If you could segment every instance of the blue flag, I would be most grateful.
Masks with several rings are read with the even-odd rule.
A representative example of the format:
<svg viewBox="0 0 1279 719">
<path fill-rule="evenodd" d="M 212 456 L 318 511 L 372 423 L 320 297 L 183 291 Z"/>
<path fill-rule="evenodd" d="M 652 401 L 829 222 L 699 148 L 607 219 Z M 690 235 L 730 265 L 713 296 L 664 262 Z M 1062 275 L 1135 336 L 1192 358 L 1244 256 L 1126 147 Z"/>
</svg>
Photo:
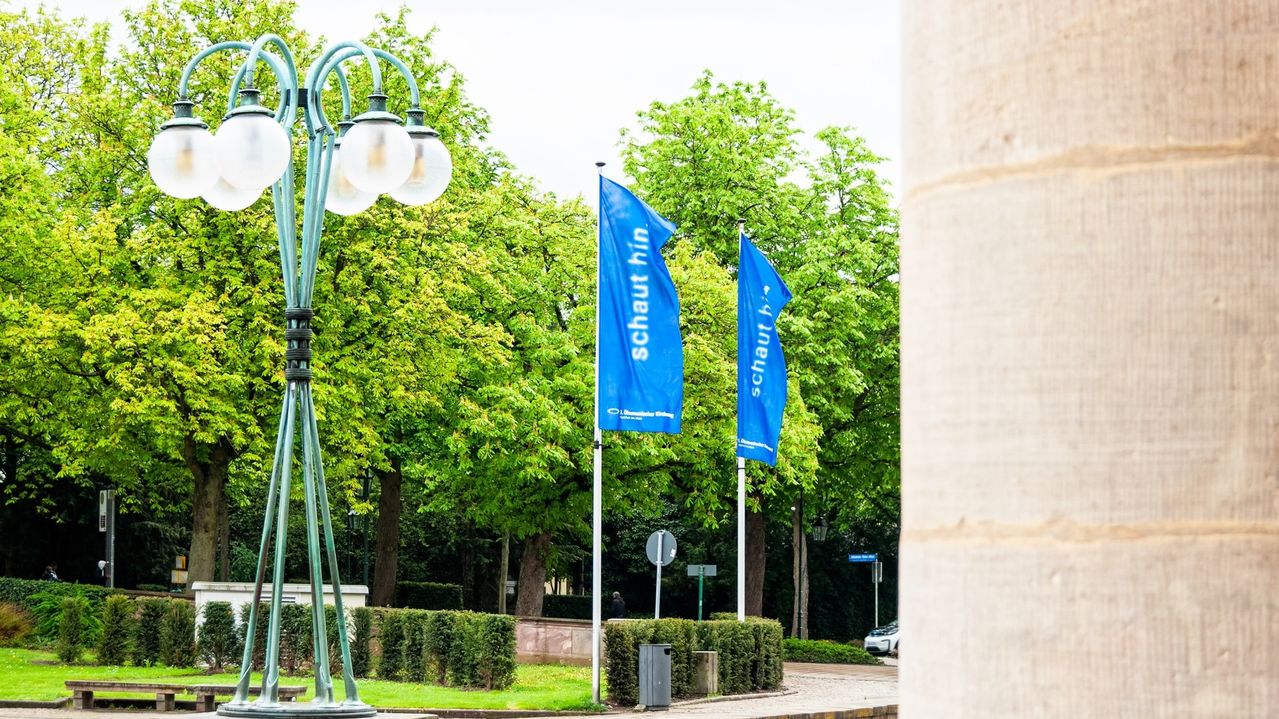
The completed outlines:
<svg viewBox="0 0 1279 719">
<path fill-rule="evenodd" d="M 776 329 L 776 318 L 793 295 L 768 261 L 744 233 L 740 239 L 738 290 L 738 369 L 737 456 L 764 462 L 772 466 L 776 465 L 777 449 L 787 395 L 787 379 L 785 359 Z"/>
<path fill-rule="evenodd" d="M 597 422 L 602 430 L 680 433 L 683 395 L 683 355 L 679 321 L 679 303 L 676 291 L 659 250 L 673 234 L 676 227 L 651 209 L 622 186 L 600 176 L 600 214 L 598 352 Z"/>
</svg>

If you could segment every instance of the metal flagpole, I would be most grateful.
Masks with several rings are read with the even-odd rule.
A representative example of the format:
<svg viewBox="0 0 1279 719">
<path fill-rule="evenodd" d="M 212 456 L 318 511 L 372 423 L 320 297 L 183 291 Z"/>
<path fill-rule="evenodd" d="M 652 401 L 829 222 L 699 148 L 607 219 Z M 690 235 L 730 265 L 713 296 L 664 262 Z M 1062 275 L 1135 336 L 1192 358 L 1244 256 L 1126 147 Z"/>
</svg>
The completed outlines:
<svg viewBox="0 0 1279 719">
<path fill-rule="evenodd" d="M 593 515 L 592 542 L 592 695 L 594 703 L 601 704 L 601 670 L 602 560 L 602 436 L 599 424 L 599 362 L 601 291 L 602 203 L 602 195 L 599 191 L 597 181 L 597 285 L 595 355 L 594 377 L 595 381 L 593 416 L 593 486 L 592 509 Z M 596 162 L 597 174 L 602 178 L 603 162 Z"/>
<path fill-rule="evenodd" d="M 739 621 L 745 621 L 746 571 L 746 538 L 745 523 L 746 517 L 745 498 L 746 494 L 745 487 L 746 480 L 745 457 L 737 456 L 737 581 L 737 617 Z M 744 234 L 745 219 L 738 219 L 739 237 L 739 259 L 741 255 L 741 245 Z M 738 283 L 741 283 L 741 269 L 739 265 Z M 738 373 L 740 370 L 740 357 L 738 363 Z M 739 316 L 738 323 L 742 322 Z"/>
</svg>

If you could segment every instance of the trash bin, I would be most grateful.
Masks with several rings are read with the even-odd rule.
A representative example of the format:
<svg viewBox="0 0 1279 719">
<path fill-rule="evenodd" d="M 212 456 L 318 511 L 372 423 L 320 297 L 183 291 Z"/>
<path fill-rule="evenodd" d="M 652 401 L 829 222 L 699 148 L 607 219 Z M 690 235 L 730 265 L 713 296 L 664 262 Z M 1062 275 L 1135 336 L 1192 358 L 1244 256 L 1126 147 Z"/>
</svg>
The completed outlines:
<svg viewBox="0 0 1279 719">
<path fill-rule="evenodd" d="M 649 708 L 665 708 L 670 706 L 671 700 L 671 644 L 641 644 L 639 650 L 638 703 Z"/>
</svg>

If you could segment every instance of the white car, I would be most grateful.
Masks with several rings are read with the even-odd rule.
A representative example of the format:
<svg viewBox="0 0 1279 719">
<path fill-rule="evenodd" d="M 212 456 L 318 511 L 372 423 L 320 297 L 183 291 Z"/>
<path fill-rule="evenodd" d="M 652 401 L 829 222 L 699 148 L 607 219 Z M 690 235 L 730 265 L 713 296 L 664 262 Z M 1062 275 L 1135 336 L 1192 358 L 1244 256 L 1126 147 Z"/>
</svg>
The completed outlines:
<svg viewBox="0 0 1279 719">
<path fill-rule="evenodd" d="M 871 654 L 888 654 L 896 651 L 898 647 L 900 634 L 898 620 L 894 621 L 882 627 L 873 630 L 864 638 L 864 649 Z"/>
</svg>

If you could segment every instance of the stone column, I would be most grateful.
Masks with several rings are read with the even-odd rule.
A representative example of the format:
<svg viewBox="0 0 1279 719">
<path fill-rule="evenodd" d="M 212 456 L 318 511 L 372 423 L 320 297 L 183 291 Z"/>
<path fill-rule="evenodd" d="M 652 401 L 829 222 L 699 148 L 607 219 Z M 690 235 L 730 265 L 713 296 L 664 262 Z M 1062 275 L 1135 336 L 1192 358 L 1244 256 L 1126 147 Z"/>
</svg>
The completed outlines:
<svg viewBox="0 0 1279 719">
<path fill-rule="evenodd" d="M 905 190 L 902 198 L 903 476 L 901 707 L 907 719 L 958 717 L 1279 717 L 1279 4 L 1271 0 L 906 0 L 904 14 Z"/>
</svg>

